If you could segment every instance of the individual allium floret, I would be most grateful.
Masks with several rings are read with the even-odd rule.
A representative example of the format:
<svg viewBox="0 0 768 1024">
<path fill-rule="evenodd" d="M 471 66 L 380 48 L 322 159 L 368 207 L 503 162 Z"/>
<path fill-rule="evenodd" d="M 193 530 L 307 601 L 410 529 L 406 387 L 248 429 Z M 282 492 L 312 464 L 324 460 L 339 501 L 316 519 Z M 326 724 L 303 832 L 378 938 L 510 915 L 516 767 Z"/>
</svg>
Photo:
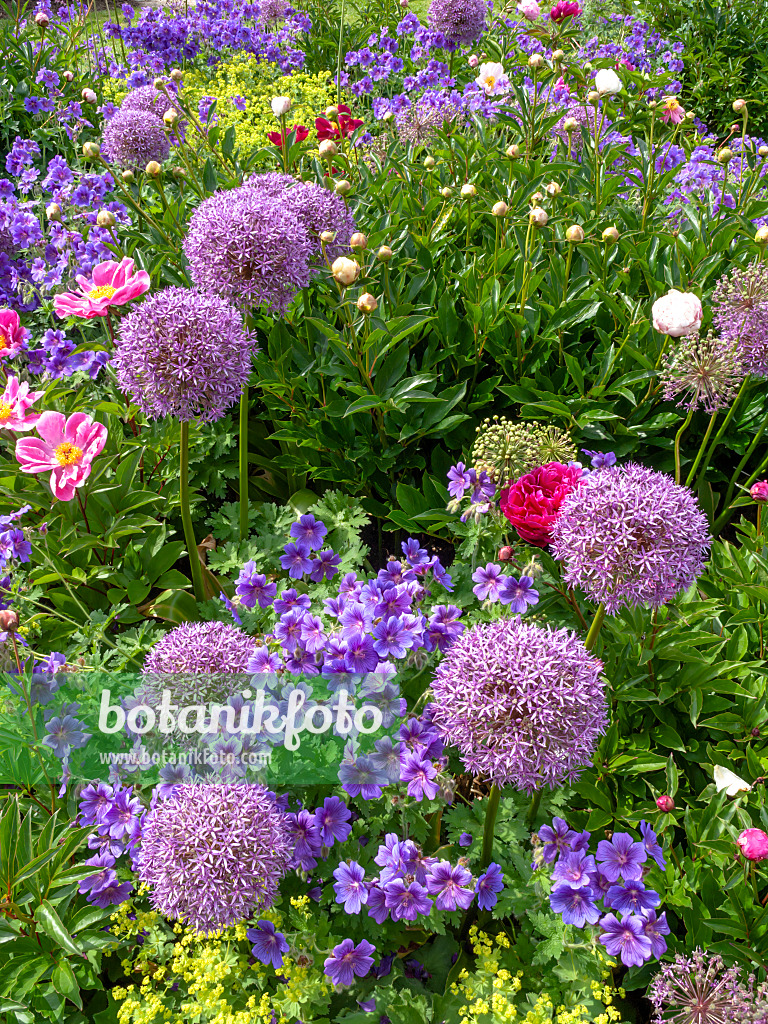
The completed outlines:
<svg viewBox="0 0 768 1024">
<path fill-rule="evenodd" d="M 170 143 L 162 120 L 151 112 L 135 109 L 120 110 L 104 127 L 102 141 L 102 153 L 108 160 L 135 171 L 143 171 L 150 161 L 164 162 L 168 158 L 170 151 Z"/>
<path fill-rule="evenodd" d="M 664 357 L 664 368 L 659 376 L 664 384 L 663 397 L 666 401 L 680 396 L 678 404 L 694 410 L 701 406 L 709 413 L 728 407 L 733 400 L 745 375 L 735 338 L 717 337 L 710 331 L 705 338 L 695 334 L 682 338 L 678 346 L 671 354 Z"/>
<path fill-rule="evenodd" d="M 487 776 L 500 787 L 509 784 L 528 792 L 575 778 L 581 768 L 591 760 L 598 738 L 607 725 L 606 701 L 600 675 L 602 663 L 587 651 L 580 639 L 567 629 L 544 628 L 515 619 L 477 625 L 457 638 L 438 668 L 432 686 L 434 694 L 433 721 L 447 742 L 458 748 L 465 767 L 474 774 Z"/>
<path fill-rule="evenodd" d="M 277 313 L 284 312 L 299 290 L 310 283 L 310 261 L 316 249 L 295 209 L 281 197 L 271 197 L 262 190 L 245 185 L 230 191 L 217 192 L 204 201 L 192 216 L 184 246 L 193 281 L 200 287 L 235 301 L 240 305 L 254 307 L 263 306 Z"/>
<path fill-rule="evenodd" d="M 632 463 L 594 471 L 582 479 L 576 489 L 564 499 L 552 531 L 552 552 L 564 565 L 564 578 L 569 587 L 578 586 L 594 601 L 603 603 L 611 615 L 624 606 L 650 606 L 656 608 L 670 601 L 675 595 L 688 589 L 702 572 L 711 539 L 706 519 L 690 489 L 674 483 L 670 476 Z"/>
<path fill-rule="evenodd" d="M 241 314 L 228 302 L 218 296 L 193 289 L 170 287 L 152 295 L 121 321 L 115 348 L 115 361 L 118 383 L 148 417 L 156 419 L 172 415 L 185 422 L 198 418 L 205 422 L 217 420 L 238 401 L 250 374 L 253 340 L 244 329 Z"/>
<path fill-rule="evenodd" d="M 429 94 L 424 94 L 410 105 L 397 113 L 395 121 L 399 140 L 403 145 L 426 146 L 432 144 L 440 131 L 451 125 L 457 115 L 457 110 L 445 101 L 443 97 L 431 99 Z M 382 156 L 386 156 L 386 149 L 384 149 Z"/>
<path fill-rule="evenodd" d="M 172 798 L 157 804 L 147 817 L 143 826 L 137 868 L 140 881 L 150 886 L 152 903 L 163 915 L 182 921 L 200 933 L 208 933 L 235 924 L 272 905 L 289 861 L 292 847 L 287 820 L 264 787 L 253 784 L 190 784 L 177 787 Z"/>
<path fill-rule="evenodd" d="M 660 971 L 651 982 L 648 993 L 656 1014 L 652 1024 L 735 1024 L 739 1022 L 764 1021 L 768 1012 L 768 1002 L 763 994 L 753 992 L 752 978 L 746 985 L 742 980 L 742 973 L 738 965 L 726 968 L 721 956 L 705 954 L 701 949 L 696 949 L 690 958 L 677 953 L 673 962 L 662 966 Z"/>
<path fill-rule="evenodd" d="M 477 435 L 471 452 L 470 461 L 478 473 L 484 470 L 492 481 L 504 488 L 519 477 L 539 466 L 554 462 L 566 464 L 576 459 L 577 450 L 567 433 L 554 426 L 544 427 L 535 423 L 513 421 L 495 414 L 492 419 L 486 419 L 476 430 Z"/>
<path fill-rule="evenodd" d="M 737 348 L 746 371 L 761 377 L 768 377 L 768 265 L 756 262 L 744 270 L 736 269 L 718 282 L 713 294 L 713 323 L 719 330 L 723 340 L 733 342 Z"/>
<path fill-rule="evenodd" d="M 428 13 L 428 21 L 431 28 L 443 34 L 450 45 L 468 45 L 476 41 L 482 34 L 486 26 L 487 3 L 483 0 L 432 0 Z"/>
</svg>

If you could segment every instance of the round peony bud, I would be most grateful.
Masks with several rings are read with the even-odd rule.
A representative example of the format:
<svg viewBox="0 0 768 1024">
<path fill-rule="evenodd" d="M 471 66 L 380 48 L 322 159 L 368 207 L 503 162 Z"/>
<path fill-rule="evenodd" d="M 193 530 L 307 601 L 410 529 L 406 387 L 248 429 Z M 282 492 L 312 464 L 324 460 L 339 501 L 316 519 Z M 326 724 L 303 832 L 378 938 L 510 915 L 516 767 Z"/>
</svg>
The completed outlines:
<svg viewBox="0 0 768 1024">
<path fill-rule="evenodd" d="M 101 210 L 97 215 L 96 223 L 99 228 L 110 228 L 114 227 L 116 220 L 114 213 L 108 210 Z"/>
<path fill-rule="evenodd" d="M 561 194 L 562 190 L 560 185 L 556 182 L 550 182 L 545 188 L 547 195 L 554 198 Z"/>
<path fill-rule="evenodd" d="M 291 109 L 292 103 L 290 98 L 286 96 L 278 96 L 272 98 L 270 105 L 274 116 L 278 118 L 282 117 L 288 114 Z"/>
<path fill-rule="evenodd" d="M 352 189 L 351 183 L 345 179 L 337 181 L 334 187 L 334 190 L 337 195 L 344 197 L 350 193 Z"/>
<path fill-rule="evenodd" d="M 173 69 L 170 73 L 170 77 L 173 82 L 177 84 L 181 83 L 183 76 L 183 72 L 179 69 Z"/>
<path fill-rule="evenodd" d="M 97 101 L 97 95 L 92 89 L 88 88 L 84 88 L 81 93 L 81 97 L 83 101 L 89 104 L 95 104 Z"/>
<path fill-rule="evenodd" d="M 671 796 L 667 795 L 661 795 L 656 800 L 656 805 L 661 812 L 670 813 L 675 807 L 675 803 Z"/>
<path fill-rule="evenodd" d="M 360 275 L 360 266 L 356 261 L 345 257 L 338 257 L 332 265 L 332 273 L 335 280 L 340 284 L 346 287 L 354 283 Z"/>
<path fill-rule="evenodd" d="M 538 69 L 542 68 L 545 64 L 545 59 L 543 55 L 538 53 L 531 56 L 528 61 L 528 65 L 533 69 Z"/>
<path fill-rule="evenodd" d="M 608 245 L 617 243 L 620 236 L 616 226 L 610 226 L 602 231 L 602 240 Z"/>
<path fill-rule="evenodd" d="M 476 196 L 477 192 L 476 187 L 470 183 L 466 183 L 461 188 L 461 194 L 462 198 L 472 198 Z"/>
<path fill-rule="evenodd" d="M 34 20 L 36 25 L 43 31 L 49 26 L 50 22 L 48 15 L 44 12 L 40 12 L 35 15 Z"/>
<path fill-rule="evenodd" d="M 726 164 L 733 158 L 733 154 L 732 150 L 727 147 L 725 147 L 718 152 L 717 157 L 718 162 L 722 164 Z"/>
<path fill-rule="evenodd" d="M 176 180 L 183 181 L 187 175 L 187 170 L 183 167 L 175 166 L 172 171 L 173 176 Z"/>
<path fill-rule="evenodd" d="M 508 561 L 512 558 L 513 554 L 513 548 L 508 545 L 504 545 L 499 549 L 498 554 L 498 560 L 504 562 Z"/>
<path fill-rule="evenodd" d="M 552 61 L 557 62 L 561 61 L 565 55 L 563 49 L 556 49 L 552 54 Z"/>
<path fill-rule="evenodd" d="M 755 241 L 759 244 L 763 245 L 768 243 L 768 226 L 764 225 L 758 229 L 755 235 Z"/>
<path fill-rule="evenodd" d="M 167 87 L 164 79 L 160 77 L 156 77 L 153 81 L 153 88 L 159 91 L 162 91 Z"/>
<path fill-rule="evenodd" d="M 74 80 L 75 74 L 71 71 L 67 70 L 62 73 L 62 77 L 66 82 L 70 83 Z"/>
<path fill-rule="evenodd" d="M 566 229 L 565 236 L 567 241 L 576 244 L 583 242 L 585 237 L 583 229 L 578 225 L 572 225 Z"/>
<path fill-rule="evenodd" d="M 472 54 L 468 59 L 468 64 L 470 68 L 474 68 L 478 67 L 479 63 L 479 59 L 476 55 Z"/>
<path fill-rule="evenodd" d="M 743 857 L 750 861 L 757 862 L 768 859 L 768 834 L 761 830 L 754 828 L 743 830 L 738 837 L 737 842 L 738 847 Z"/>
<path fill-rule="evenodd" d="M 537 207 L 529 212 L 529 220 L 532 225 L 536 227 L 544 227 L 548 222 L 548 215 L 545 210 L 539 207 Z"/>
<path fill-rule="evenodd" d="M 652 320 L 654 328 L 661 333 L 674 337 L 680 337 L 695 333 L 699 328 L 703 315 L 701 300 L 694 293 L 682 292 L 676 289 L 671 289 L 666 295 L 656 300 L 652 308 Z"/>
<path fill-rule="evenodd" d="M 11 609 L 0 610 L 0 629 L 9 632 L 14 632 L 18 629 L 19 623 L 19 617 L 17 612 Z"/>
<path fill-rule="evenodd" d="M 519 158 L 521 153 L 520 148 L 517 144 L 511 144 L 506 150 L 506 155 L 511 159 L 515 159 Z"/>
<path fill-rule="evenodd" d="M 366 292 L 359 296 L 356 304 L 359 311 L 365 315 L 370 315 L 375 312 L 378 307 L 378 301 L 374 296 Z"/>
<path fill-rule="evenodd" d="M 380 262 L 387 263 L 391 260 L 393 256 L 393 252 L 389 246 L 383 245 L 378 249 L 377 254 L 377 258 Z"/>
<path fill-rule="evenodd" d="M 339 116 L 339 110 L 337 106 L 329 106 L 324 110 L 324 115 L 327 120 L 333 121 L 337 121 Z"/>
<path fill-rule="evenodd" d="M 322 140 L 319 146 L 319 152 L 321 157 L 326 158 L 333 157 L 338 154 L 338 147 L 332 139 Z"/>
<path fill-rule="evenodd" d="M 335 232 L 327 230 L 320 233 L 321 242 L 327 245 L 332 243 L 335 239 Z"/>
<path fill-rule="evenodd" d="M 153 160 L 148 162 L 145 169 L 145 173 L 151 177 L 159 177 L 162 169 L 160 164 L 157 161 Z"/>
<path fill-rule="evenodd" d="M 98 143 L 94 142 L 87 142 L 83 145 L 82 152 L 85 158 L 92 159 L 97 159 L 100 155 L 100 147 Z"/>
<path fill-rule="evenodd" d="M 60 222 L 62 219 L 62 214 L 61 207 L 56 203 L 51 203 L 46 209 L 46 216 L 49 221 L 56 222 Z"/>
<path fill-rule="evenodd" d="M 350 239 L 350 247 L 353 249 L 363 250 L 367 248 L 368 244 L 367 236 L 361 232 L 355 232 Z"/>
<path fill-rule="evenodd" d="M 600 98 L 600 94 L 595 90 L 593 90 L 588 93 L 587 100 L 589 104 L 597 105 Z"/>
<path fill-rule="evenodd" d="M 577 120 L 573 117 L 567 117 L 563 122 L 563 128 L 567 133 L 571 133 L 579 129 L 579 124 Z"/>
<path fill-rule="evenodd" d="M 168 127 L 172 127 L 178 122 L 179 118 L 179 114 L 175 109 L 171 108 L 164 113 L 163 117 L 163 121 Z"/>
<path fill-rule="evenodd" d="M 597 73 L 594 81 L 595 89 L 600 96 L 615 96 L 622 90 L 622 81 L 613 69 L 600 69 Z"/>
<path fill-rule="evenodd" d="M 423 162 L 423 166 L 428 170 L 433 169 L 436 165 L 436 160 L 431 156 L 427 156 Z"/>
<path fill-rule="evenodd" d="M 134 172 L 128 169 L 122 172 L 121 177 L 123 181 L 127 184 L 131 184 L 135 181 L 135 177 Z"/>
<path fill-rule="evenodd" d="M 758 148 L 758 156 L 765 158 L 768 154 L 768 146 L 763 145 Z"/>
<path fill-rule="evenodd" d="M 734 101 L 732 105 L 733 112 L 739 114 L 743 114 L 747 109 L 747 102 L 743 99 L 739 98 Z"/>
<path fill-rule="evenodd" d="M 499 201 L 492 207 L 492 214 L 496 217 L 502 218 L 506 216 L 509 211 L 509 207 L 507 203 L 503 201 Z"/>
<path fill-rule="evenodd" d="M 444 199 L 449 199 L 452 195 L 452 190 L 446 186 L 441 190 L 441 194 Z"/>
<path fill-rule="evenodd" d="M 750 489 L 750 494 L 754 501 L 759 502 L 764 502 L 768 501 L 768 479 L 754 483 Z"/>
</svg>

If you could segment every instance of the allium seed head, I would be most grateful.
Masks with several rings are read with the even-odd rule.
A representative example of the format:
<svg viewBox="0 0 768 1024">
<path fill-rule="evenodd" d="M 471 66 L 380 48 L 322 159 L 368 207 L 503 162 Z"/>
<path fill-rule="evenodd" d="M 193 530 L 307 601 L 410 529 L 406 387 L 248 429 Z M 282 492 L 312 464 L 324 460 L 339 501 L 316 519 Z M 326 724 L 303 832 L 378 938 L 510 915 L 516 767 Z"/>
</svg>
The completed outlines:
<svg viewBox="0 0 768 1024">
<path fill-rule="evenodd" d="M 700 405 L 709 413 L 728 407 L 733 400 L 745 375 L 734 338 L 716 337 L 710 331 L 704 339 L 697 334 L 683 337 L 674 351 L 664 356 L 664 368 L 659 376 L 664 384 L 663 396 L 666 401 L 680 395 L 678 404 L 696 410 Z"/>
</svg>

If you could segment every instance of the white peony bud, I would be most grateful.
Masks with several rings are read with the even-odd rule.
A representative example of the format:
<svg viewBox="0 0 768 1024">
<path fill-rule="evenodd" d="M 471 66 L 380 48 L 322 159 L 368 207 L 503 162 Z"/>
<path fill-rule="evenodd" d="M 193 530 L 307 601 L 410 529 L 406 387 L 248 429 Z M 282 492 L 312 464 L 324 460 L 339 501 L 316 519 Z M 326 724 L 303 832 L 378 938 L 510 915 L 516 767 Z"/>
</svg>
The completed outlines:
<svg viewBox="0 0 768 1024">
<path fill-rule="evenodd" d="M 335 280 L 340 284 L 346 287 L 354 283 L 360 275 L 360 266 L 356 261 L 345 257 L 338 257 L 332 265 L 332 273 Z"/>
<path fill-rule="evenodd" d="M 280 118 L 288 114 L 291 109 L 292 104 L 290 98 L 285 96 L 276 96 L 271 101 L 271 108 L 273 113 L 276 118 Z"/>
<path fill-rule="evenodd" d="M 676 289 L 671 289 L 667 294 L 656 300 L 652 308 L 652 320 L 654 328 L 661 333 L 674 337 L 680 337 L 695 333 L 699 328 L 703 315 L 702 305 L 698 296 L 689 292 L 684 293 Z"/>
</svg>

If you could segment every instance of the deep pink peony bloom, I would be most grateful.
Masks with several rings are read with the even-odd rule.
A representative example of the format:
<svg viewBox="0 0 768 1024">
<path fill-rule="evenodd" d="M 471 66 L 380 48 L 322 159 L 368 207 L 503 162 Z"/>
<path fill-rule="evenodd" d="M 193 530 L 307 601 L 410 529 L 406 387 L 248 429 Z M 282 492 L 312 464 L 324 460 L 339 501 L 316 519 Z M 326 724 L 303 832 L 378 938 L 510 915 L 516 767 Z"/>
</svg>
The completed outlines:
<svg viewBox="0 0 768 1024">
<path fill-rule="evenodd" d="M 74 497 L 75 489 L 83 485 L 90 473 L 92 459 L 103 450 L 107 437 L 107 428 L 84 413 L 74 413 L 67 418 L 61 413 L 46 410 L 39 418 L 36 428 L 42 440 L 32 437 L 21 438 L 17 441 L 15 453 L 23 471 L 35 474 L 51 470 L 50 486 L 55 498 L 68 502 Z"/>
<path fill-rule="evenodd" d="M 750 494 L 753 499 L 758 502 L 764 502 L 768 501 L 768 479 L 754 483 L 750 489 Z"/>
<path fill-rule="evenodd" d="M 582 10 L 579 4 L 573 0 L 559 0 L 552 8 L 550 12 L 550 18 L 553 22 L 560 23 L 568 17 L 575 17 L 581 14 Z"/>
<path fill-rule="evenodd" d="M 518 532 L 522 539 L 536 546 L 546 547 L 551 539 L 551 532 L 563 501 L 575 488 L 582 474 L 580 467 L 551 462 L 521 477 L 513 484 L 501 492 L 500 503 L 501 511 Z"/>
<path fill-rule="evenodd" d="M 23 348 L 29 333 L 26 328 L 22 327 L 17 313 L 11 309 L 5 308 L 0 311 L 0 358 L 7 358 L 15 356 Z"/>
<path fill-rule="evenodd" d="M 761 861 L 768 858 L 768 834 L 761 830 L 754 828 L 743 830 L 737 840 L 737 844 L 742 854 L 747 860 L 754 861 Z"/>
<path fill-rule="evenodd" d="M 40 413 L 31 413 L 27 411 L 44 392 L 30 392 L 28 382 L 20 383 L 15 376 L 9 375 L 4 392 L 0 397 L 0 427 L 15 431 L 27 431 L 33 429 L 40 418 Z"/>
<path fill-rule="evenodd" d="M 57 315 L 62 318 L 70 315 L 87 318 L 104 317 L 108 314 L 110 307 L 124 305 L 148 291 L 150 287 L 150 278 L 148 272 L 141 270 L 134 273 L 134 260 L 125 256 L 119 263 L 115 261 L 106 261 L 94 267 L 91 281 L 79 274 L 76 279 L 81 288 L 81 292 L 57 294 L 54 298 L 54 308 Z"/>
</svg>

